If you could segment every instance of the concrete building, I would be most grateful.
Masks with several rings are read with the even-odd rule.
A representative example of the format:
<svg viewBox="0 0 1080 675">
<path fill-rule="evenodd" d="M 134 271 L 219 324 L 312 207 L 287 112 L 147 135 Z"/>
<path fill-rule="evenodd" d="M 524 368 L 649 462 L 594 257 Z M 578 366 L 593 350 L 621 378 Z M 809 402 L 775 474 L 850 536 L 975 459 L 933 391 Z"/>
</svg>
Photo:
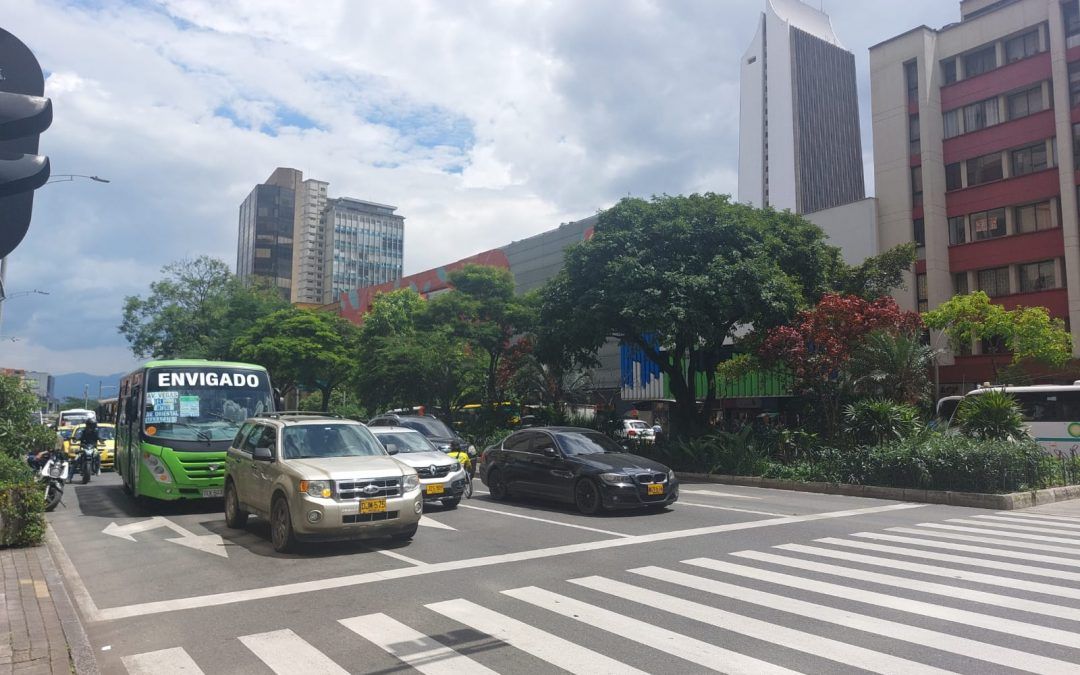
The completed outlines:
<svg viewBox="0 0 1080 675">
<path fill-rule="evenodd" d="M 807 214 L 859 201 L 865 197 L 854 55 L 843 48 L 833 30 L 828 15 L 797 0 L 766 0 L 754 39 L 742 59 L 740 105 L 739 201 Z"/>
<path fill-rule="evenodd" d="M 1075 345 L 1080 346 L 1080 234 L 1078 230 L 1076 152 L 1080 122 L 1080 9 L 1076 0 L 962 0 L 960 21 L 936 30 L 923 25 L 870 48 L 875 173 L 878 205 L 878 230 L 881 248 L 916 240 L 921 255 L 907 292 L 898 294 L 899 303 L 907 309 L 933 309 L 956 293 L 982 290 L 1006 307 L 1042 305 L 1069 325 Z M 945 391 L 962 390 L 991 376 L 988 354 L 995 345 L 974 344 L 941 373 Z M 944 347 L 942 336 L 934 336 L 935 346 Z"/>
<path fill-rule="evenodd" d="M 27 371 L 22 369 L 0 368 L 0 376 L 17 377 L 24 383 L 29 385 L 33 392 L 38 398 L 42 412 L 53 412 L 57 407 L 54 387 L 55 383 L 53 375 L 45 372 Z"/>
<path fill-rule="evenodd" d="M 351 281 L 369 278 L 376 282 L 401 277 L 403 257 L 403 217 L 394 214 L 395 207 L 346 198 L 328 199 L 328 182 L 303 178 L 303 172 L 290 168 L 277 168 L 263 184 L 257 185 L 241 205 L 239 212 L 237 275 L 243 280 L 260 279 L 279 289 L 290 302 L 308 305 L 329 304 L 339 291 L 357 286 Z"/>
</svg>

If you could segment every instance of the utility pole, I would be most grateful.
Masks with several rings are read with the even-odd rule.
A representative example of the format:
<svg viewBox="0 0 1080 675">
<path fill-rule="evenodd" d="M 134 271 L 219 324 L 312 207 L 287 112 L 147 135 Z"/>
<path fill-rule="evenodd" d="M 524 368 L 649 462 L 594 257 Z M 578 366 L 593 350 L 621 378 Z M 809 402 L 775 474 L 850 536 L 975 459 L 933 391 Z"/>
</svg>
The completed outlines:
<svg viewBox="0 0 1080 675">
<path fill-rule="evenodd" d="M 88 396 L 89 386 L 88 384 L 84 384 L 84 409 L 88 408 Z"/>
</svg>

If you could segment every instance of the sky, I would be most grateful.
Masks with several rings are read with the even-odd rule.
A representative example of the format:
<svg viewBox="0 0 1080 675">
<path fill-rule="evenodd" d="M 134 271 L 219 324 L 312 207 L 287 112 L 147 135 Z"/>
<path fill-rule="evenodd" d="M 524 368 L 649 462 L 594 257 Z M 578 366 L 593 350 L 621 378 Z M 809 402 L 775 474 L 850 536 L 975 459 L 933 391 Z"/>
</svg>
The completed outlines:
<svg viewBox="0 0 1080 675">
<path fill-rule="evenodd" d="M 737 188 L 739 63 L 754 33 L 763 0 L 265 0 L 0 0 L 0 25 L 24 41 L 40 59 L 55 120 L 40 142 L 56 174 L 81 174 L 107 177 L 109 184 L 78 180 L 50 184 L 37 191 L 30 234 L 8 259 L 8 293 L 42 290 L 5 301 L 0 337 L 0 367 L 103 374 L 126 370 L 137 363 L 117 329 L 125 295 L 146 295 L 163 264 L 209 254 L 235 267 L 238 209 L 246 194 L 280 165 L 330 183 L 329 193 L 396 205 L 405 222 L 405 274 L 421 271 L 591 215 L 623 197 L 711 191 L 734 194 Z M 865 164 L 872 167 L 867 47 L 921 24 L 938 27 L 959 19 L 959 0 L 810 0 L 830 14 L 839 40 L 856 55 Z M 867 170 L 868 194 L 873 192 L 873 171 Z"/>
</svg>

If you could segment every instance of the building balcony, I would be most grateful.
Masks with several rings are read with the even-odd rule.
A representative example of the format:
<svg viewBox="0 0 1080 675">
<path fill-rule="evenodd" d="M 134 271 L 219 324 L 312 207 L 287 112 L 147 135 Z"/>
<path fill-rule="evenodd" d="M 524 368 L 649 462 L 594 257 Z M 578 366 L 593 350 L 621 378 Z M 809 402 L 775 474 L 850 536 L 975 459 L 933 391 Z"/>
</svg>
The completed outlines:
<svg viewBox="0 0 1080 675">
<path fill-rule="evenodd" d="M 1054 137 L 1056 132 L 1053 108 L 1030 115 L 991 126 L 974 132 L 963 134 L 943 141 L 943 161 L 947 164 L 1033 143 Z"/>
<path fill-rule="evenodd" d="M 1056 166 L 1048 169 L 1018 177 L 1008 178 L 958 190 L 946 192 L 946 210 L 949 217 L 960 216 L 991 209 L 1048 200 L 1059 195 L 1058 170 Z"/>
<path fill-rule="evenodd" d="M 1036 232 L 1010 235 L 949 246 L 949 268 L 952 273 L 983 269 L 1060 257 L 1064 255 L 1063 232 L 1061 227 Z"/>
<path fill-rule="evenodd" d="M 1024 86 L 1051 79 L 1052 72 L 1050 52 L 1043 52 L 1000 67 L 982 74 L 942 87 L 940 91 L 941 109 L 946 111 L 989 98 L 1011 92 Z"/>
</svg>

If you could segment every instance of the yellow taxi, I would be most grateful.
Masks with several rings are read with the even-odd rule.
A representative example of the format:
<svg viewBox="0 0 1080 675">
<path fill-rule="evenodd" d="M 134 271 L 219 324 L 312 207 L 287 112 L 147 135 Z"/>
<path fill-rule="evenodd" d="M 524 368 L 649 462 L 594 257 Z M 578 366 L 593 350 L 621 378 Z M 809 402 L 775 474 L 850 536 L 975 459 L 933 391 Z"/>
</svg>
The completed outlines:
<svg viewBox="0 0 1080 675">
<path fill-rule="evenodd" d="M 97 425 L 99 439 L 98 448 L 100 455 L 101 469 L 113 469 L 115 453 L 115 425 L 102 423 Z M 84 425 L 80 425 L 73 428 L 69 438 L 65 443 L 64 449 L 69 458 L 74 458 L 79 448 Z"/>
</svg>

